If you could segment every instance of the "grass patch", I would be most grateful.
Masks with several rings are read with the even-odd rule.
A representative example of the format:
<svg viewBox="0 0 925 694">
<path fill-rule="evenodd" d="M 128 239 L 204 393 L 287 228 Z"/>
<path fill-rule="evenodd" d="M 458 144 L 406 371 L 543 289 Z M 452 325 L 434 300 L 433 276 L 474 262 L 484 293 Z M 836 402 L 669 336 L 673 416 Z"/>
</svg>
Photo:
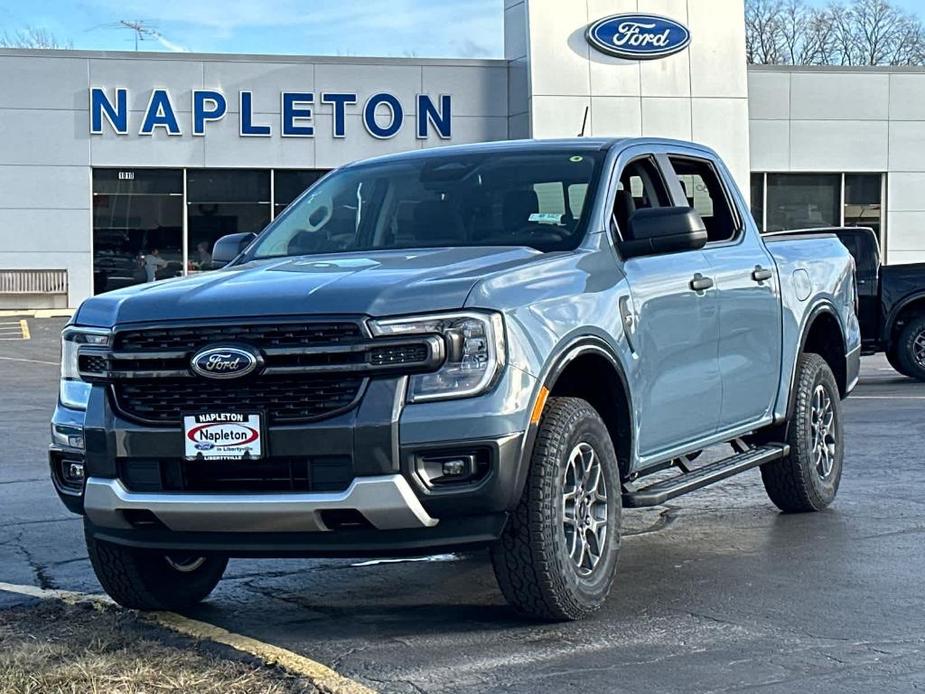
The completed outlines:
<svg viewBox="0 0 925 694">
<path fill-rule="evenodd" d="M 314 694 L 317 690 L 308 682 L 228 648 L 179 636 L 141 620 L 133 613 L 86 604 L 69 605 L 49 600 L 33 605 L 0 610 L 0 694 L 84 693 L 131 694 L 173 692 L 195 692 L 199 694 Z"/>
</svg>

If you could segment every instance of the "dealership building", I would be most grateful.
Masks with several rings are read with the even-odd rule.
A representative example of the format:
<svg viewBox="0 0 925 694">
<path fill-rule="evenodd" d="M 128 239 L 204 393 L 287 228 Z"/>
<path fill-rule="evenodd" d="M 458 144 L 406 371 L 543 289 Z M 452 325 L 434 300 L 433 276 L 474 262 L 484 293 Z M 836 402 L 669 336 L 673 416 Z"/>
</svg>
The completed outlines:
<svg viewBox="0 0 925 694">
<path fill-rule="evenodd" d="M 227 233 L 260 230 L 324 172 L 354 160 L 385 153 L 488 140 L 588 136 L 661 136 L 698 141 L 717 149 L 751 200 L 755 218 L 764 231 L 845 224 L 872 226 L 879 234 L 886 263 L 925 262 L 925 70 L 914 68 L 775 67 L 746 65 L 743 0 L 504 0 L 505 59 L 477 60 L 92 52 L 0 49 L 0 308 L 72 307 L 92 294 L 148 279 L 144 259 L 157 251 L 156 278 L 208 270 L 213 240 Z M 615 22 L 599 22 L 612 15 L 627 15 Z"/>
</svg>

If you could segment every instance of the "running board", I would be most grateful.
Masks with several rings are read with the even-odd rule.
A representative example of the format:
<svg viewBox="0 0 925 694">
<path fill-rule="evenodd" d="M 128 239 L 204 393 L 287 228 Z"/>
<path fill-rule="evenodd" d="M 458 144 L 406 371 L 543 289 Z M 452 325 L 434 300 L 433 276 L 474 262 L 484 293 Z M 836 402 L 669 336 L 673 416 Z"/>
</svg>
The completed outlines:
<svg viewBox="0 0 925 694">
<path fill-rule="evenodd" d="M 785 444 L 769 444 L 752 448 L 746 451 L 668 479 L 660 481 L 635 491 L 624 492 L 622 496 L 623 506 L 628 508 L 653 506 L 661 504 L 668 500 L 696 490 L 766 463 L 786 457 L 789 453 L 789 446 Z"/>
</svg>

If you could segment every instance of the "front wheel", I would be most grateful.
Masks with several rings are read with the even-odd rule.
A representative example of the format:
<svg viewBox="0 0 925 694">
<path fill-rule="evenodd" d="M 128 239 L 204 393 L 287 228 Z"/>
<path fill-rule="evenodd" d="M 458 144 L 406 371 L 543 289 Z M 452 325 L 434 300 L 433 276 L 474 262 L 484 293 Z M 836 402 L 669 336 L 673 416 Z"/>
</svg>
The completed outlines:
<svg viewBox="0 0 925 694">
<path fill-rule="evenodd" d="M 496 576 L 505 598 L 521 613 L 534 618 L 550 620 L 573 620 L 585 617 L 599 609 L 606 599 L 613 585 L 620 542 L 621 512 L 621 492 L 618 462 L 608 430 L 596 410 L 586 401 L 576 398 L 551 398 L 540 423 L 526 485 L 518 506 L 509 519 L 501 539 L 492 547 L 491 556 Z"/>
<path fill-rule="evenodd" d="M 86 540 L 89 557 L 95 573 L 104 590 L 111 598 L 124 607 L 143 610 L 176 610 L 188 608 L 205 599 L 219 582 L 227 565 L 227 558 L 218 556 L 202 556 L 137 549 L 98 540 L 87 531 Z"/>
<path fill-rule="evenodd" d="M 900 334 L 896 347 L 897 359 L 901 367 L 900 372 L 908 376 L 925 382 L 925 316 L 920 316 L 909 321 L 904 327 Z"/>
<path fill-rule="evenodd" d="M 795 401 L 792 417 L 788 424 L 789 457 L 761 465 L 762 480 L 769 497 L 777 507 L 786 512 L 820 511 L 829 506 L 836 496 L 841 477 L 844 451 L 839 390 L 831 369 L 822 357 L 816 354 L 802 354 L 798 362 Z"/>
</svg>

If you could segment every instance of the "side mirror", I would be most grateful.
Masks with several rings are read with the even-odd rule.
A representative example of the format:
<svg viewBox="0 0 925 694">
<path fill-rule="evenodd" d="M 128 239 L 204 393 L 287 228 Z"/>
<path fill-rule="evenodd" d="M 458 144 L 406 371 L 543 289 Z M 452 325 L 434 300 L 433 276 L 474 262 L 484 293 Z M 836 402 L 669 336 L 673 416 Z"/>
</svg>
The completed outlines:
<svg viewBox="0 0 925 694">
<path fill-rule="evenodd" d="M 695 210 L 687 207 L 664 207 L 660 208 L 646 208 L 638 210 L 629 218 L 628 227 L 625 231 L 625 240 L 618 244 L 618 248 L 624 259 L 641 256 L 664 254 L 700 249 L 707 243 L 708 235 L 703 220 Z"/>
<path fill-rule="evenodd" d="M 242 232 L 224 236 L 218 239 L 213 247 L 212 258 L 212 265 L 215 270 L 225 266 L 235 258 L 256 238 L 256 234 L 249 232 Z"/>
</svg>

